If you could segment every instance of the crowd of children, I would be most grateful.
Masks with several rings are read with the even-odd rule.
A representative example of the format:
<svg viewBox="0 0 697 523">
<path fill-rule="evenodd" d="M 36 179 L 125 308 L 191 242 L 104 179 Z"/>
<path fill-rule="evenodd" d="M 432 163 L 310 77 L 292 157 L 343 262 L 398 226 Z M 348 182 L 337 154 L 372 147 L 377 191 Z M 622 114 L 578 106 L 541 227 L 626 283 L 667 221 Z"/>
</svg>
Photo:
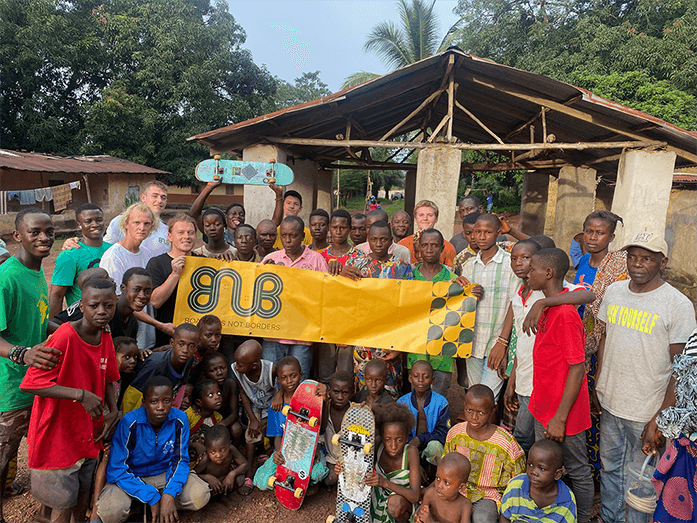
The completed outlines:
<svg viewBox="0 0 697 523">
<path fill-rule="evenodd" d="M 694 305 L 660 277 L 668 259 L 666 242 L 650 233 L 639 234 L 619 251 L 608 251 L 619 217 L 605 211 L 591 213 L 585 221 L 575 284 L 566 283 L 570 257 L 545 236 L 529 237 L 488 212 L 470 195 L 459 204 L 464 231 L 447 242 L 436 228 L 438 207 L 427 199 L 414 206 L 414 221 L 402 210 L 390 219 L 378 206 L 365 215 L 312 210 L 308 229 L 299 215 L 303 200 L 297 192 L 271 186 L 277 196 L 273 217 L 252 228 L 241 205 L 203 210 L 205 200 L 217 183 L 208 184 L 187 214 L 177 214 L 164 226 L 160 219 L 168 191 L 158 182 L 146 186 L 142 198 L 107 227 L 100 207 L 89 203 L 76 210 L 81 238 L 67 241 L 57 259 L 50 292 L 41 266 L 55 242 L 51 217 L 36 207 L 19 212 L 14 225 L 19 253 L 0 259 L 0 437 L 0 495 L 13 480 L 7 473 L 27 432 L 32 496 L 42 505 L 37 517 L 56 522 L 83 521 L 123 522 L 144 503 L 154 522 L 176 522 L 179 510 L 200 510 L 212 498 L 269 489 L 268 480 L 285 460 L 281 448 L 286 419 L 283 411 L 304 379 L 318 379 L 323 405 L 318 449 L 313 460 L 310 489 L 334 488 L 343 469 L 341 451 L 333 441 L 352 402 L 369 406 L 376 418 L 375 469 L 363 477 L 371 492 L 371 522 L 464 523 L 533 522 L 590 522 L 598 469 L 601 507 L 599 522 L 648 521 L 651 516 L 624 506 L 627 463 L 648 453 L 659 454 L 665 444 L 656 419 L 675 404 L 675 381 L 671 365 L 696 327 Z M 467 359 L 409 354 L 380 348 L 311 343 L 301 340 L 224 337 L 220 318 L 207 314 L 196 323 L 172 324 L 177 284 L 187 256 L 205 256 L 231 261 L 271 263 L 343 277 L 455 282 L 470 289 L 477 300 L 472 356 Z M 446 395 L 450 386 L 465 388 L 463 412 L 453 412 Z M 194 250 L 196 227 L 204 234 L 205 245 Z M 660 521 L 696 521 L 694 510 L 685 517 Z"/>
</svg>

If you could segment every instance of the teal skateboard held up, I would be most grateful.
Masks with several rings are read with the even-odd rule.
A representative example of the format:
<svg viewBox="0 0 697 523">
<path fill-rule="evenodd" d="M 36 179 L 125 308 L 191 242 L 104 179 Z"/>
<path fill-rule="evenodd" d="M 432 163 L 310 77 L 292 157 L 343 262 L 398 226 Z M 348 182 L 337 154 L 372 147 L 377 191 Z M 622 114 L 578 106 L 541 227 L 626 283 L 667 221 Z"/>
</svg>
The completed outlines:
<svg viewBox="0 0 697 523">
<path fill-rule="evenodd" d="M 221 182 L 225 184 L 258 185 L 268 185 L 273 183 L 280 186 L 289 185 L 293 180 L 293 172 L 287 165 L 273 161 L 269 162 L 253 162 L 233 160 L 222 160 L 217 154 L 213 159 L 205 160 L 196 166 L 195 175 L 197 179 L 203 182 Z"/>
</svg>

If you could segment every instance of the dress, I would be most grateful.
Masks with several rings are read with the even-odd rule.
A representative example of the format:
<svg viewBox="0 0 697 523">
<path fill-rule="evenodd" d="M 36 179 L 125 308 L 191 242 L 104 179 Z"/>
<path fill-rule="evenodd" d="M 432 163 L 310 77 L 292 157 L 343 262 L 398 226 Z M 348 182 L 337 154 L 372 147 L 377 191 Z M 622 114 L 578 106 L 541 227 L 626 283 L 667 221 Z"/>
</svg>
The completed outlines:
<svg viewBox="0 0 697 523">
<path fill-rule="evenodd" d="M 410 485 L 410 472 L 408 466 L 408 450 L 409 446 L 405 445 L 403 452 L 401 468 L 391 472 L 385 472 L 380 465 L 380 458 L 384 448 L 382 444 L 376 453 L 375 466 L 375 471 L 391 482 L 399 486 L 408 488 Z M 387 489 L 377 487 L 373 487 L 371 495 L 371 515 L 372 523 L 386 523 L 394 521 L 387 512 L 387 502 L 393 492 Z"/>
</svg>

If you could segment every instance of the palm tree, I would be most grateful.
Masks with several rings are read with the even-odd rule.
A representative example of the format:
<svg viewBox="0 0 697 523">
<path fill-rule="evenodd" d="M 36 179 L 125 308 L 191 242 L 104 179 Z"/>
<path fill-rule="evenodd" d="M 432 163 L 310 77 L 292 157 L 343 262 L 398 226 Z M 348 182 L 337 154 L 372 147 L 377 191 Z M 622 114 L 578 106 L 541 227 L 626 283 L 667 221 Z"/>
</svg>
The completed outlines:
<svg viewBox="0 0 697 523">
<path fill-rule="evenodd" d="M 450 45 L 455 32 L 459 27 L 461 20 L 455 23 L 448 31 L 438 46 L 438 32 L 437 17 L 433 11 L 436 0 L 429 4 L 427 0 L 412 0 L 410 5 L 404 0 L 399 0 L 397 4 L 400 18 L 399 26 L 391 21 L 381 22 L 372 29 L 364 46 L 365 52 L 374 52 L 381 57 L 386 65 L 393 70 L 415 62 L 444 50 Z M 381 75 L 362 71 L 353 74 L 346 79 L 342 88 L 352 87 Z"/>
</svg>

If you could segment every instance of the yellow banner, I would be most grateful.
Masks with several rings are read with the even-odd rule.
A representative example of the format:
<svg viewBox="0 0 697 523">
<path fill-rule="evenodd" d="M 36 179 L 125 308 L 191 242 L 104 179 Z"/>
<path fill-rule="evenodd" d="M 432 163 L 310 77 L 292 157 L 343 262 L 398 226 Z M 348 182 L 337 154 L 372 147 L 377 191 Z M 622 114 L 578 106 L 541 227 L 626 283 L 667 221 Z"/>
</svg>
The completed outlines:
<svg viewBox="0 0 697 523">
<path fill-rule="evenodd" d="M 203 315 L 213 314 L 221 318 L 223 334 L 345 344 L 404 351 L 423 354 L 469 357 L 471 351 L 476 301 L 469 291 L 454 283 L 376 279 L 352 280 L 315 271 L 245 262 L 226 262 L 205 258 L 187 257 L 186 264 L 179 281 L 174 319 L 175 325 L 186 321 L 196 324 Z"/>
</svg>

